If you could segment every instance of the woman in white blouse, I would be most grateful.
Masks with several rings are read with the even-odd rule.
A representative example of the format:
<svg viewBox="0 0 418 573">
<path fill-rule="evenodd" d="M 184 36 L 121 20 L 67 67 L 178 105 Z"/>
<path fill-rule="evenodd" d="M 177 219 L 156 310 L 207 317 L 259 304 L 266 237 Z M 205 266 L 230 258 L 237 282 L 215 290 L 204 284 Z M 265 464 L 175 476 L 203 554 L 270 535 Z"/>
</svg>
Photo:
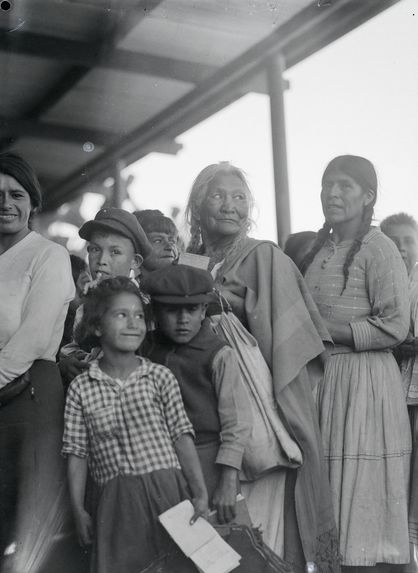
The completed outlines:
<svg viewBox="0 0 418 573">
<path fill-rule="evenodd" d="M 23 561 L 33 557 L 42 536 L 42 528 L 51 521 L 62 481 L 62 474 L 59 454 L 62 429 L 63 397 L 62 386 L 55 358 L 62 335 L 68 305 L 74 294 L 69 257 L 65 249 L 30 230 L 30 219 L 41 207 L 41 190 L 35 174 L 26 161 L 12 153 L 2 153 L 0 157 L 0 513 L 0 559 L 13 552 L 17 571 L 25 568 Z M 18 384 L 23 378 L 27 383 Z"/>
</svg>

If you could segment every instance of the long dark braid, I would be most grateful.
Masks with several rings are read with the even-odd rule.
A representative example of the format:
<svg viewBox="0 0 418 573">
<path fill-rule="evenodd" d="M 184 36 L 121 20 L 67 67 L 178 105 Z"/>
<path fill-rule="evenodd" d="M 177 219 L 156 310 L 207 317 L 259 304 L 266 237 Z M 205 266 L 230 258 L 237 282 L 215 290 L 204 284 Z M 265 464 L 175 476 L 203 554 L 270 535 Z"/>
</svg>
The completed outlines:
<svg viewBox="0 0 418 573">
<path fill-rule="evenodd" d="M 303 275 L 305 275 L 306 271 L 313 261 L 316 255 L 320 250 L 325 243 L 329 236 L 331 231 L 331 225 L 325 221 L 323 227 L 319 230 L 317 234 L 317 238 L 314 243 L 311 249 L 304 258 L 301 263 L 300 270 Z"/>
<path fill-rule="evenodd" d="M 347 285 L 349 275 L 349 271 L 350 267 L 354 260 L 355 256 L 360 249 L 362 245 L 362 241 L 365 236 L 369 231 L 372 220 L 373 214 L 373 202 L 365 207 L 363 213 L 362 222 L 359 228 L 356 236 L 347 254 L 343 267 L 344 284 L 340 295 L 342 295 Z"/>
</svg>

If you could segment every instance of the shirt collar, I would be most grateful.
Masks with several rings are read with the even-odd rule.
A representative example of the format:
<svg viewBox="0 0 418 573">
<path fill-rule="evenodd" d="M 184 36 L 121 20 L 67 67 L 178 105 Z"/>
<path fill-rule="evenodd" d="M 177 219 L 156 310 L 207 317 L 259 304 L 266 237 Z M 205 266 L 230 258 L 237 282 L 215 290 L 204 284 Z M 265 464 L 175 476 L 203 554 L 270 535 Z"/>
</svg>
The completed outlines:
<svg viewBox="0 0 418 573">
<path fill-rule="evenodd" d="M 113 384 L 115 384 L 111 376 L 110 376 L 100 369 L 99 362 L 97 359 L 92 361 L 89 367 L 89 378 L 101 382 L 107 382 Z M 138 374 L 142 376 L 148 373 L 151 363 L 148 359 L 142 357 L 138 357 L 138 365 L 136 369 L 129 375 L 128 381 L 132 376 L 134 374 Z"/>
</svg>

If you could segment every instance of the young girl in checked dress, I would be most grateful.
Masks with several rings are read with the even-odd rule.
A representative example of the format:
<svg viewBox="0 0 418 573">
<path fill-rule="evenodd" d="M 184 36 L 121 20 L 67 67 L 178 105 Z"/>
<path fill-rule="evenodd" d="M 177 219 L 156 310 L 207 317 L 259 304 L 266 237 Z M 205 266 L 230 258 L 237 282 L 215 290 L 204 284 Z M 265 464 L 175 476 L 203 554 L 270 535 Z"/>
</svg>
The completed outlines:
<svg viewBox="0 0 418 573">
<path fill-rule="evenodd" d="M 87 345 L 101 345 L 104 357 L 91 363 L 90 368 L 75 378 L 68 390 L 65 413 L 65 427 L 62 452 L 68 457 L 68 472 L 71 501 L 80 542 L 86 544 L 93 542 L 92 573 L 138 573 L 166 551 L 170 540 L 157 520 L 158 515 L 191 495 L 195 511 L 194 520 L 207 512 L 207 493 L 193 441 L 193 429 L 185 413 L 177 381 L 168 369 L 134 354 L 142 342 L 146 331 L 141 293 L 126 277 L 104 280 L 88 297 L 78 335 L 80 343 Z M 90 516 L 84 506 L 87 464 L 98 492 L 94 516 Z M 187 571 L 187 563 L 182 571 Z"/>
</svg>

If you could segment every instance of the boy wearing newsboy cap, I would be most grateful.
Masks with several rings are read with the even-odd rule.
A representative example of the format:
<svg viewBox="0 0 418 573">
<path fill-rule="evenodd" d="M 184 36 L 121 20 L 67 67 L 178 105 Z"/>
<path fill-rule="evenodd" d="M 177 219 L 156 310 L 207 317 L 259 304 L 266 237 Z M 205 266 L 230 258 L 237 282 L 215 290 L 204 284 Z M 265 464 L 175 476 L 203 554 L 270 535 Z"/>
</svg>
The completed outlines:
<svg viewBox="0 0 418 573">
<path fill-rule="evenodd" d="M 99 210 L 94 219 L 83 224 L 79 231 L 79 236 L 89 242 L 87 246 L 89 267 L 92 281 L 87 284 L 87 288 L 96 286 L 102 279 L 123 276 L 131 277 L 134 281 L 138 274 L 143 260 L 151 254 L 152 247 L 143 229 L 134 215 L 122 209 L 110 207 Z M 61 348 L 59 366 L 64 382 L 68 383 L 88 366 L 89 357 L 74 341 Z M 82 314 L 82 304 L 77 311 L 74 327 L 80 322 Z M 95 357 L 93 352 L 89 358 Z"/>
<path fill-rule="evenodd" d="M 150 273 L 144 281 L 143 288 L 151 297 L 156 329 L 150 335 L 143 352 L 150 360 L 164 365 L 170 369 L 178 380 L 186 410 L 196 432 L 196 445 L 212 506 L 217 509 L 218 519 L 222 524 L 235 518 L 235 506 L 238 489 L 238 476 L 246 443 L 252 423 L 247 393 L 241 380 L 239 369 L 233 349 L 213 332 L 206 316 L 207 305 L 213 298 L 214 282 L 209 272 L 185 265 L 172 265 Z"/>
</svg>

